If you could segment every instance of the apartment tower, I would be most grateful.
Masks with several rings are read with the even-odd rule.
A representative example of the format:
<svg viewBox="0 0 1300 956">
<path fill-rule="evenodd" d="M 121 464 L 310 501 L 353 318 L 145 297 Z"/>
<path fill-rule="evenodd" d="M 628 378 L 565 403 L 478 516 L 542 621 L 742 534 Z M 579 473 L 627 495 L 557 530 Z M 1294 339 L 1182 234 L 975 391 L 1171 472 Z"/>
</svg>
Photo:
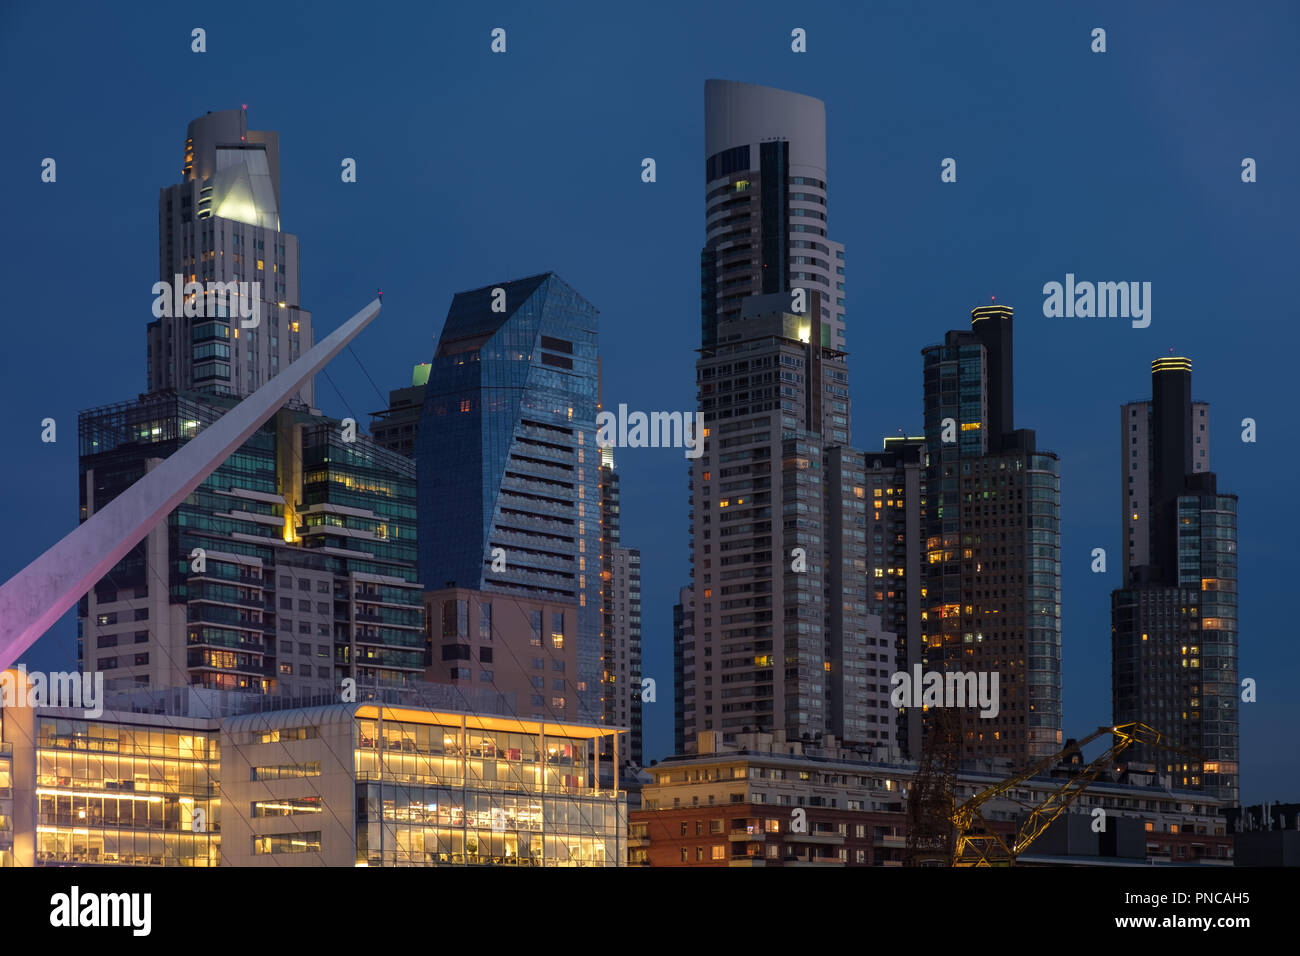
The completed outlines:
<svg viewBox="0 0 1300 956">
<path fill-rule="evenodd" d="M 1216 474 L 1209 470 L 1209 405 L 1191 400 L 1191 361 L 1172 356 L 1152 361 L 1152 399 L 1121 406 L 1121 489 L 1125 538 L 1123 587 L 1112 592 L 1113 715 L 1116 724 L 1140 720 L 1166 735 L 1185 755 L 1153 747 L 1135 746 L 1130 762 L 1151 765 L 1174 786 L 1202 790 L 1234 803 L 1239 791 L 1237 636 L 1237 497 L 1218 491 Z"/>
<path fill-rule="evenodd" d="M 1012 309 L 1000 304 L 973 309 L 970 331 L 948 331 L 943 344 L 923 348 L 925 453 L 925 595 L 921 622 L 923 665 L 925 671 L 998 673 L 999 699 L 996 716 L 982 717 L 980 707 L 966 705 L 959 713 L 964 757 L 1003 759 L 1019 766 L 1055 752 L 1061 745 L 1059 460 L 1054 453 L 1038 449 L 1034 430 L 1014 428 Z"/>
<path fill-rule="evenodd" d="M 180 183 L 159 190 L 159 281 L 168 284 L 167 300 L 180 295 L 180 312 L 170 305 L 147 328 L 147 390 L 173 389 L 241 397 L 252 393 L 314 345 L 311 314 L 300 307 L 298 238 L 282 230 L 278 133 L 248 129 L 245 110 L 212 111 L 192 121 L 187 129 Z M 257 319 L 240 317 L 227 290 L 236 289 L 247 282 L 248 298 L 242 301 L 243 311 L 255 314 Z M 312 407 L 315 393 L 310 378 L 289 403 Z"/>
</svg>

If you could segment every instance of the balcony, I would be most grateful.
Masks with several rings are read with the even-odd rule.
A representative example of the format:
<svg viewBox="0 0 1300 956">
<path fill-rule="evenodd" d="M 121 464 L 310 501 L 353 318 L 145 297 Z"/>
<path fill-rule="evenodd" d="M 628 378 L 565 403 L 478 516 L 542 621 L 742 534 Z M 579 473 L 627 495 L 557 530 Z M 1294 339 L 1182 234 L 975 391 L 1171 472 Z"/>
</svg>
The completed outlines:
<svg viewBox="0 0 1300 956">
<path fill-rule="evenodd" d="M 800 833 L 788 832 L 786 836 L 787 843 L 802 843 L 832 846 L 843 846 L 846 840 L 845 836 L 837 833 Z"/>
<path fill-rule="evenodd" d="M 557 480 L 571 485 L 575 480 L 576 476 L 573 469 L 522 461 L 512 457 L 507 467 L 508 472 L 525 473 L 537 477 L 553 478 Z"/>
<path fill-rule="evenodd" d="M 566 461 L 573 461 L 572 449 L 566 446 L 572 440 L 572 436 L 562 431 L 554 431 L 527 425 L 518 425 L 515 431 L 517 437 L 524 437 L 547 443 L 550 447 L 545 450 L 555 457 L 559 457 Z M 535 454 L 534 446 L 529 445 L 529 454 Z"/>
</svg>

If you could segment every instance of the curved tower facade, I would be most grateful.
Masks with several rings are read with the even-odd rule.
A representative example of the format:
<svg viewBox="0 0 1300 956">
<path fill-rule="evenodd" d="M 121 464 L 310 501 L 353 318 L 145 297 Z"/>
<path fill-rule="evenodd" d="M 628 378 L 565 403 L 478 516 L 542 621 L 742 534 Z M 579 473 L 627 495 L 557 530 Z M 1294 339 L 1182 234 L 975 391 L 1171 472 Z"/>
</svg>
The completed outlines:
<svg viewBox="0 0 1300 956">
<path fill-rule="evenodd" d="M 820 345 L 835 349 L 845 348 L 843 277 L 844 247 L 828 238 L 825 109 L 823 102 L 805 95 L 740 82 L 711 80 L 705 83 L 706 243 L 702 253 L 702 347 L 715 345 L 718 322 L 739 318 L 745 297 L 803 288 L 820 292 Z"/>
</svg>

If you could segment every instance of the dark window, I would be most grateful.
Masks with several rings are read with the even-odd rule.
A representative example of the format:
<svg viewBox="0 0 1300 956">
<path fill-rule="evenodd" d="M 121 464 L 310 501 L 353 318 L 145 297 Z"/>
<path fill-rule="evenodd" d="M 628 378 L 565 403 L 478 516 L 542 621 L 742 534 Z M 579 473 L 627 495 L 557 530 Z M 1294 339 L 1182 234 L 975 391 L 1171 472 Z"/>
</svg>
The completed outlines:
<svg viewBox="0 0 1300 956">
<path fill-rule="evenodd" d="M 706 181 L 710 181 L 727 176 L 734 172 L 750 169 L 750 151 L 748 145 L 731 148 L 715 154 L 706 160 Z"/>
<path fill-rule="evenodd" d="M 573 360 L 562 356 L 557 356 L 546 353 L 542 353 L 542 360 L 543 364 L 566 369 L 573 369 Z"/>
</svg>

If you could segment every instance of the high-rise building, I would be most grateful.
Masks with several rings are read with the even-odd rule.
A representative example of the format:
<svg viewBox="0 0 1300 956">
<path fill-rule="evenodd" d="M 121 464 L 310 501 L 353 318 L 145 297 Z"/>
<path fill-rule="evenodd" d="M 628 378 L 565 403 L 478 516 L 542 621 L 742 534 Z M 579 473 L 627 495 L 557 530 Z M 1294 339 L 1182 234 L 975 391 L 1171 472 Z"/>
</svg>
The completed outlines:
<svg viewBox="0 0 1300 956">
<path fill-rule="evenodd" d="M 868 613 L 880 617 L 883 630 L 895 634 L 894 665 L 897 671 L 911 671 L 911 665 L 922 660 L 921 625 L 922 593 L 924 588 L 922 555 L 924 539 L 923 519 L 925 503 L 925 437 L 886 437 L 882 451 L 861 453 L 867 493 L 866 510 L 866 602 Z M 914 759 L 920 754 L 922 726 L 918 707 L 900 709 L 894 716 L 892 742 L 904 756 Z M 878 678 L 881 670 L 878 657 L 875 669 Z"/>
<path fill-rule="evenodd" d="M 182 301 L 181 315 L 171 306 L 147 328 L 148 391 L 170 389 L 239 396 L 249 395 L 313 346 L 312 315 L 300 307 L 298 238 L 281 230 L 278 133 L 248 129 L 243 109 L 210 112 L 189 123 L 180 182 L 159 190 L 159 279 L 170 287 L 165 301 Z M 241 302 L 246 313 L 255 310 L 257 322 L 239 317 L 224 286 L 248 282 L 249 297 Z M 315 398 L 310 378 L 289 403 L 311 407 Z"/>
<path fill-rule="evenodd" d="M 600 487 L 601 519 L 602 689 L 604 723 L 630 728 L 627 747 L 623 755 L 624 761 L 640 766 L 642 759 L 641 636 L 641 558 L 639 550 L 621 547 L 621 501 L 619 476 L 615 466 L 613 447 L 603 447 L 601 451 Z"/>
<path fill-rule="evenodd" d="M 1019 765 L 1054 753 L 1061 745 L 1059 460 L 1055 454 L 1037 448 L 1035 431 L 1014 428 L 1012 337 L 1012 308 L 999 304 L 973 309 L 971 331 L 948 331 L 943 344 L 923 348 L 925 451 L 925 593 L 921 623 L 923 666 L 926 670 L 998 674 L 1000 699 L 996 716 L 981 716 L 981 708 L 966 706 L 959 713 L 965 757 L 1002 758 Z"/>
<path fill-rule="evenodd" d="M 104 671 L 106 688 L 115 691 L 188 685 L 300 696 L 335 692 L 345 676 L 367 683 L 398 683 L 423 677 L 426 655 L 422 594 L 415 572 L 415 462 L 376 446 L 363 435 L 346 441 L 341 423 L 285 407 L 251 437 L 121 561 L 80 601 L 78 631 L 79 655 L 84 672 Z M 81 514 L 83 522 L 236 404 L 232 397 L 162 392 L 132 402 L 84 411 L 79 418 Z"/>
<path fill-rule="evenodd" d="M 601 455 L 599 495 L 600 499 L 600 542 L 602 682 L 602 699 L 603 721 L 613 724 L 617 718 L 619 694 L 627 692 L 627 688 L 618 684 L 618 674 L 615 665 L 615 606 L 614 553 L 621 539 L 621 503 L 619 475 L 615 468 L 613 447 L 602 447 Z"/>
<path fill-rule="evenodd" d="M 869 557 L 873 548 L 867 533 L 873 503 L 867 478 L 870 454 L 843 445 L 826 448 L 824 479 L 826 525 L 823 535 L 827 555 L 824 593 L 828 704 L 828 725 L 834 735 L 854 744 L 898 751 L 894 712 L 890 705 L 890 678 L 896 669 L 896 636 L 884 633 L 880 613 L 871 613 L 868 592 L 875 584 Z"/>
<path fill-rule="evenodd" d="M 861 453 L 849 448 L 851 421 L 845 344 L 843 247 L 828 238 L 825 105 L 807 96 L 740 83 L 710 80 L 705 87 L 706 242 L 702 254 L 702 323 L 697 375 L 698 401 L 706 423 L 704 454 L 693 462 L 691 481 L 694 614 L 678 672 L 683 746 L 690 750 L 701 731 L 719 731 L 728 742 L 744 731 L 782 731 L 795 740 L 834 734 L 851 747 L 894 746 L 886 673 L 894 666 L 893 640 L 867 612 L 865 499 Z"/>
<path fill-rule="evenodd" d="M 843 246 L 827 237 L 827 171 L 824 103 L 819 100 L 792 92 L 732 81 L 710 80 L 705 83 L 706 241 L 701 257 L 702 347 L 715 345 L 720 321 L 739 319 L 745 297 L 803 288 L 820 291 L 821 305 L 813 315 L 812 342 L 840 351 L 845 348 Z M 847 426 L 837 441 L 848 442 Z"/>
<path fill-rule="evenodd" d="M 845 354 L 810 340 L 820 295 L 812 291 L 807 315 L 790 313 L 786 293 L 749 297 L 738 317 L 719 321 L 715 344 L 701 349 L 697 367 L 698 395 L 706 426 L 703 454 L 694 461 L 691 484 L 694 621 L 685 667 L 694 674 L 684 673 L 684 743 L 689 751 L 701 731 L 719 731 L 726 740 L 748 730 L 783 730 L 792 740 L 832 733 L 853 745 L 881 744 L 883 738 L 870 736 L 865 714 L 887 715 L 888 685 L 866 680 L 867 655 L 885 657 L 883 668 L 893 667 L 893 636 L 869 629 L 862 585 L 865 543 L 849 528 L 827 541 L 840 519 L 827 515 L 850 508 L 863 484 L 823 481 L 833 444 L 822 441 L 828 425 L 847 411 Z"/>
<path fill-rule="evenodd" d="M 1164 734 L 1190 757 L 1151 747 L 1135 746 L 1130 761 L 1152 765 L 1176 786 L 1202 790 L 1235 803 L 1239 789 L 1237 650 L 1237 497 L 1218 491 L 1216 474 L 1209 470 L 1209 405 L 1191 401 L 1191 360 L 1173 356 L 1152 361 L 1152 399 L 1121 406 L 1121 499 L 1125 532 L 1124 586 L 1112 592 L 1113 715 L 1116 724 L 1140 720 Z"/>
<path fill-rule="evenodd" d="M 642 765 L 642 690 L 641 559 L 640 550 L 617 547 L 613 551 L 611 565 L 613 633 L 611 641 L 611 655 L 606 665 L 614 674 L 613 713 L 607 717 L 606 723 L 629 728 L 627 759 L 638 766 Z"/>
<path fill-rule="evenodd" d="M 423 409 L 425 389 L 431 367 L 427 362 L 414 366 L 411 386 L 390 390 L 389 408 L 372 413 L 371 433 L 376 444 L 409 457 L 414 457 L 419 420 Z"/>
<path fill-rule="evenodd" d="M 419 483 L 420 579 L 428 589 L 461 588 L 546 602 L 576 619 L 577 670 L 566 675 L 566 699 L 577 698 L 580 720 L 601 720 L 600 451 L 596 443 L 598 311 L 552 272 L 457 294 L 453 300 L 431 365 L 416 443 Z M 527 646 L 510 649 L 496 669 L 529 658 Z"/>
</svg>

